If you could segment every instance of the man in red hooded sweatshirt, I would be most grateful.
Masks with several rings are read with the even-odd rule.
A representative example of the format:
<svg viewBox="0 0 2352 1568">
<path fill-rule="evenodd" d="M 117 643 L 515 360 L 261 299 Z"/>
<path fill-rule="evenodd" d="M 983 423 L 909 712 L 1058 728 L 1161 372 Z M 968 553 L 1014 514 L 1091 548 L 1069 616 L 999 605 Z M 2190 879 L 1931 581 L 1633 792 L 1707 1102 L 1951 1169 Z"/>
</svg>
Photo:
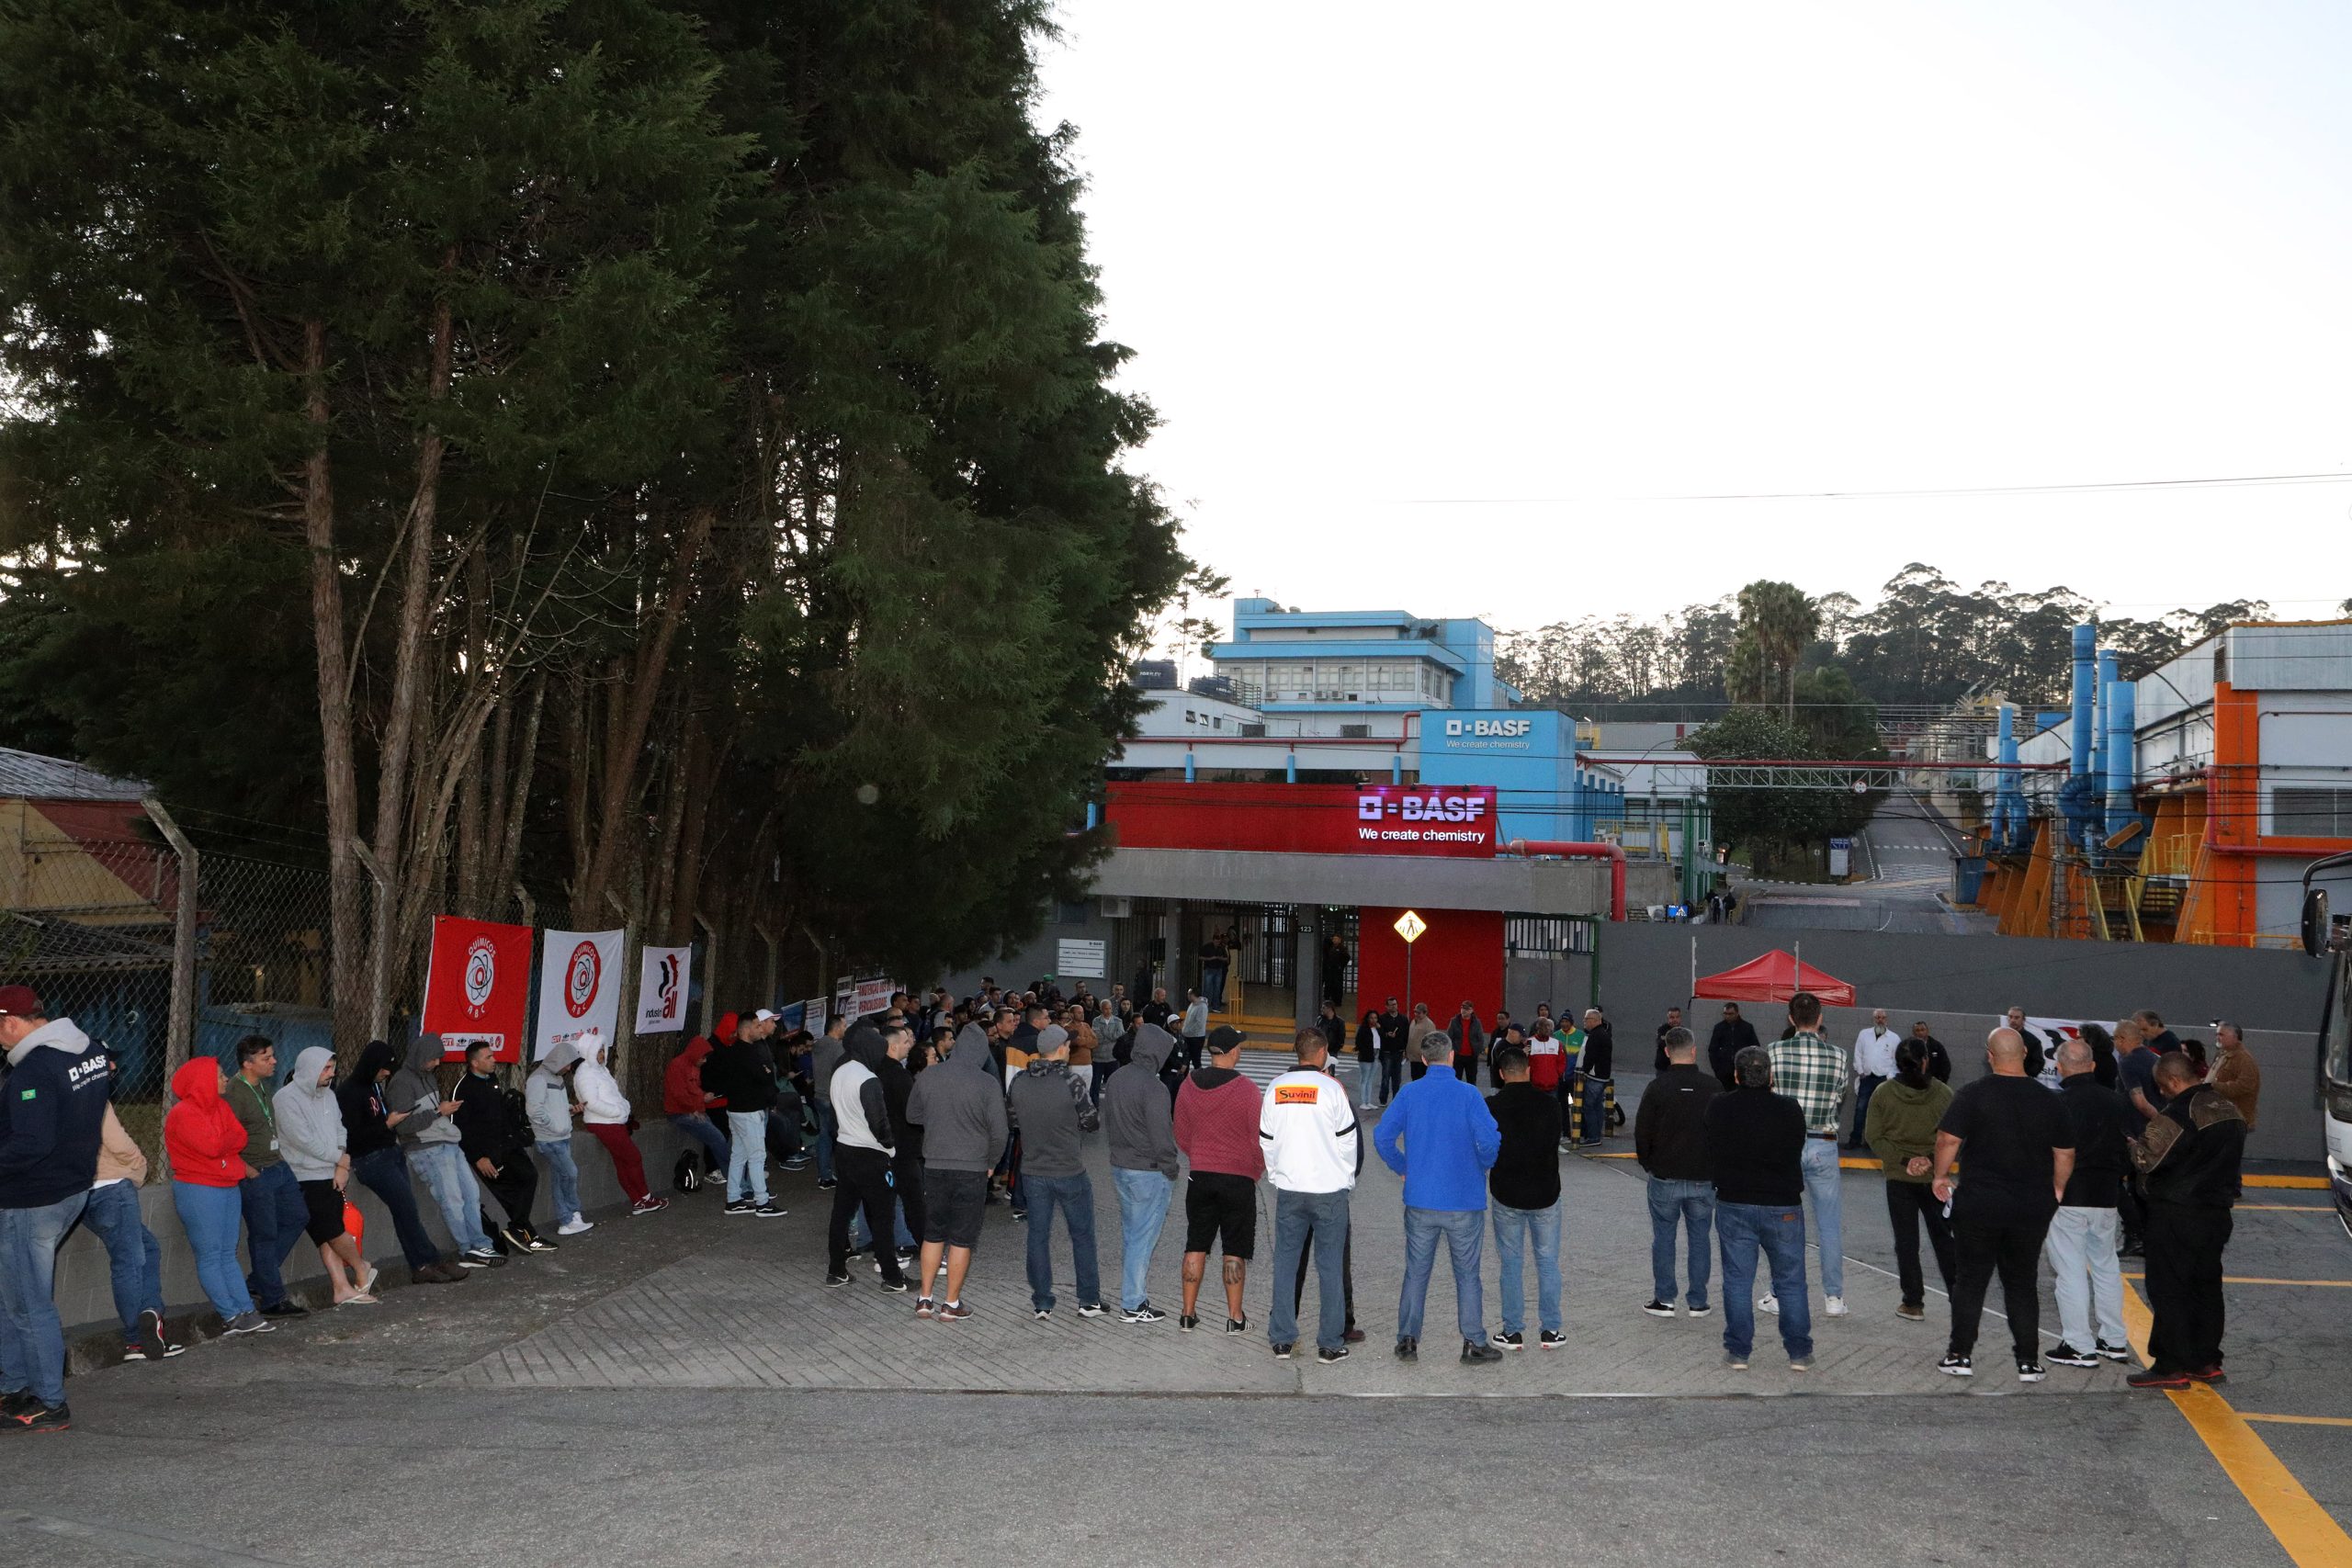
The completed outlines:
<svg viewBox="0 0 2352 1568">
<path fill-rule="evenodd" d="M 707 1177 L 721 1178 L 728 1168 L 730 1151 L 726 1135 L 714 1122 L 710 1111 L 726 1109 L 725 1098 L 707 1093 L 701 1078 L 701 1066 L 711 1051 L 710 1042 L 699 1034 L 688 1040 L 665 1070 L 663 1109 L 673 1124 L 703 1145 L 708 1156 Z"/>
</svg>

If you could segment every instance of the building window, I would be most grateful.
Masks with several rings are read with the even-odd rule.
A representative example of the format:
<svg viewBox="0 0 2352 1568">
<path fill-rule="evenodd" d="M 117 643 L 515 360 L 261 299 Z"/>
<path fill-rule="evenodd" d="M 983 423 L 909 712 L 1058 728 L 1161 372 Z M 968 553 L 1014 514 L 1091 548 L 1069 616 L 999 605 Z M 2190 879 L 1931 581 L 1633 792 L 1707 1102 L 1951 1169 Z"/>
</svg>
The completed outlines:
<svg viewBox="0 0 2352 1568">
<path fill-rule="evenodd" d="M 2352 789 L 2278 787 L 2272 793 L 2272 834 L 2280 837 L 2352 838 Z"/>
<path fill-rule="evenodd" d="M 1519 957 L 1561 957 L 1592 953 L 1594 942 L 1594 923 L 1590 917 L 1551 917 L 1512 914 L 1505 919 L 1506 955 Z"/>
</svg>

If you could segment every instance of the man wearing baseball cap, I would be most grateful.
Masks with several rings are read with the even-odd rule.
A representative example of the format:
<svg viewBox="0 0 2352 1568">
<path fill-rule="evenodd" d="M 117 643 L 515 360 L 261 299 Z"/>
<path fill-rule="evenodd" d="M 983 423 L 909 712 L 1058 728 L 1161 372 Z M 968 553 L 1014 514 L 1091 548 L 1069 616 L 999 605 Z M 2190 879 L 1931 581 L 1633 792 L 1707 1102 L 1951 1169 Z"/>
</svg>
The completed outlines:
<svg viewBox="0 0 2352 1568">
<path fill-rule="evenodd" d="M 64 1341 L 53 1298 L 54 1260 L 59 1245 L 81 1214 L 95 1179 L 112 1073 L 107 1052 L 66 1019 L 50 1020 L 40 998 L 27 986 L 0 986 L 0 1051 L 6 1052 L 6 1076 L 0 1079 L 0 1420 L 17 1430 L 62 1431 L 71 1425 L 63 1387 Z"/>
</svg>

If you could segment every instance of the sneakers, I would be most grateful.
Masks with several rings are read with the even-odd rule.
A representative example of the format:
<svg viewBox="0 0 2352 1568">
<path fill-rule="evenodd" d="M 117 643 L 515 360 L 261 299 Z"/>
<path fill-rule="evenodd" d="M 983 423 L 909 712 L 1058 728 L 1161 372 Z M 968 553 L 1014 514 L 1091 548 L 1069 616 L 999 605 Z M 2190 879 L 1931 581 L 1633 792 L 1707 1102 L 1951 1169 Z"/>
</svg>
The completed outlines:
<svg viewBox="0 0 2352 1568">
<path fill-rule="evenodd" d="M 265 1318 L 257 1312 L 249 1311 L 231 1318 L 224 1326 L 224 1336 L 238 1336 L 276 1331 L 276 1324 Z"/>
<path fill-rule="evenodd" d="M 649 1194 L 647 1197 L 632 1204 L 630 1210 L 631 1217 L 642 1217 L 662 1212 L 670 1206 L 669 1199 Z"/>
<path fill-rule="evenodd" d="M 308 1316 L 308 1309 L 288 1299 L 258 1308 L 264 1316 L 274 1319 L 291 1319 Z"/>
<path fill-rule="evenodd" d="M 1672 1318 L 1677 1315 L 1675 1307 L 1668 1303 L 1653 1299 L 1643 1306 L 1642 1310 L 1649 1315 L 1661 1318 Z"/>
<path fill-rule="evenodd" d="M 1328 1365 L 1336 1363 L 1346 1359 L 1350 1353 L 1349 1348 L 1343 1344 L 1338 1347 L 1329 1348 L 1317 1348 L 1317 1358 L 1318 1363 Z"/>
<path fill-rule="evenodd" d="M 1158 1310 L 1147 1301 L 1134 1308 L 1122 1310 L 1119 1320 L 1124 1324 L 1134 1325 L 1148 1325 L 1164 1321 L 1167 1314 Z"/>
<path fill-rule="evenodd" d="M 464 1281 L 469 1276 L 465 1269 L 450 1262 L 437 1260 L 412 1270 L 412 1282 L 437 1284 L 452 1284 Z"/>
<path fill-rule="evenodd" d="M 932 1318 L 934 1314 L 935 1303 L 930 1295 L 918 1297 L 914 1309 L 914 1314 L 919 1318 Z"/>
<path fill-rule="evenodd" d="M 509 1243 L 527 1254 L 543 1254 L 560 1250 L 555 1245 L 532 1232 L 508 1231 Z"/>
<path fill-rule="evenodd" d="M 2106 1360 L 2120 1362 L 2128 1361 L 2132 1354 L 2127 1347 L 2109 1343 L 2102 1338 L 2097 1340 L 2095 1348 L 2097 1355 Z"/>
<path fill-rule="evenodd" d="M 18 1390 L 0 1395 L 0 1420 L 17 1421 L 44 1407 L 40 1400 L 28 1390 Z"/>
<path fill-rule="evenodd" d="M 782 1217 L 788 1213 L 786 1210 L 772 1201 L 749 1209 L 753 1217 Z"/>
<path fill-rule="evenodd" d="M 1033 1309 L 1033 1316 L 1035 1321 L 1044 1322 L 1050 1321 L 1052 1314 L 1052 1309 L 1048 1307 Z"/>
<path fill-rule="evenodd" d="M 1895 1314 L 1898 1317 L 1909 1322 L 1923 1322 L 1926 1316 L 1923 1303 L 1902 1303 L 1895 1309 Z"/>
<path fill-rule="evenodd" d="M 1250 1327 L 1250 1320 L 1245 1316 L 1241 1318 L 1227 1318 L 1224 1333 L 1228 1336 L 1235 1336 L 1246 1333 Z"/>
<path fill-rule="evenodd" d="M 750 1198 L 729 1200 L 723 1207 L 723 1213 L 731 1215 L 751 1213 L 753 1210 L 754 1206 Z"/>
<path fill-rule="evenodd" d="M 1466 1364 L 1484 1364 L 1501 1361 L 1504 1353 L 1491 1344 L 1476 1345 L 1465 1339 L 1463 1344 L 1460 1360 Z"/>
<path fill-rule="evenodd" d="M 1702 1303 L 1687 1306 L 1685 1310 L 1690 1317 L 1696 1319 L 1711 1316 L 1712 1308 L 1709 1304 Z"/>
<path fill-rule="evenodd" d="M 1843 1295 L 1829 1295 L 1825 1298 L 1825 1315 L 1834 1318 L 1849 1315 L 1849 1309 Z"/>
<path fill-rule="evenodd" d="M 2052 1363 L 2072 1368 L 2095 1368 L 2098 1363 L 2098 1358 L 2095 1353 L 2077 1349 L 2063 1341 L 2046 1354 L 2046 1359 Z"/>
<path fill-rule="evenodd" d="M 1295 1347 L 1294 1342 L 1284 1342 L 1272 1345 L 1272 1354 L 1274 1359 L 1286 1360 L 1294 1358 Z"/>
<path fill-rule="evenodd" d="M 2018 1380 L 2022 1382 L 2039 1382 L 2044 1381 L 2047 1375 L 2045 1369 L 2039 1361 L 2029 1359 L 2020 1359 L 2016 1363 Z"/>
<path fill-rule="evenodd" d="M 819 1190 L 830 1190 L 838 1187 L 836 1179 L 829 1177 L 820 1177 L 817 1184 Z"/>
<path fill-rule="evenodd" d="M 1501 1349 L 1508 1351 L 1524 1351 L 1524 1339 L 1522 1332 L 1508 1331 L 1494 1336 L 1492 1343 Z"/>
<path fill-rule="evenodd" d="M 558 1235 L 568 1236 L 579 1235 L 594 1229 L 594 1223 L 586 1220 L 583 1215 L 576 1213 L 558 1227 Z"/>
<path fill-rule="evenodd" d="M 1194 1314 L 1183 1314 L 1179 1317 L 1179 1328 L 1183 1332 L 1190 1333 L 1198 1328 L 1200 1319 Z"/>
<path fill-rule="evenodd" d="M 844 1271 L 828 1271 L 821 1283 L 828 1288 L 840 1288 L 848 1286 L 851 1281 L 850 1276 Z"/>
<path fill-rule="evenodd" d="M 902 1275 L 896 1279 L 886 1279 L 880 1282 L 880 1289 L 887 1293 L 906 1293 L 910 1288 L 910 1282 Z"/>
<path fill-rule="evenodd" d="M 805 1156 L 795 1156 L 785 1160 L 780 1168 L 786 1171 L 797 1171 L 807 1168 L 810 1162 Z"/>
<path fill-rule="evenodd" d="M 1367 1337 L 1361 1328 L 1351 1325 L 1343 1331 L 1343 1342 L 1350 1345 L 1363 1343 Z"/>
<path fill-rule="evenodd" d="M 1408 1361 L 1413 1361 L 1418 1359 L 1418 1339 L 1411 1337 L 1401 1337 L 1396 1341 L 1394 1351 L 1396 1359 Z"/>
<path fill-rule="evenodd" d="M 185 1346 L 171 1343 L 166 1335 L 164 1320 L 160 1313 L 149 1308 L 139 1314 L 135 1349 L 147 1359 L 158 1360 L 184 1354 Z"/>
<path fill-rule="evenodd" d="M 1812 1356 L 1808 1354 L 1804 1356 L 1792 1356 L 1789 1361 L 1790 1370 L 1798 1372 L 1807 1372 L 1813 1370 L 1815 1363 Z"/>
<path fill-rule="evenodd" d="M 958 1302 L 950 1302 L 937 1307 L 933 1314 L 936 1321 L 944 1323 L 960 1322 L 971 1316 L 971 1310 Z"/>
<path fill-rule="evenodd" d="M 1565 1348 L 1566 1341 L 1563 1333 L 1559 1331 L 1543 1330 L 1540 1335 L 1539 1341 L 1540 1348 L 1545 1351 Z"/>
<path fill-rule="evenodd" d="M 1959 1377 L 1973 1377 L 1973 1362 L 1970 1357 L 1948 1352 L 1938 1363 L 1938 1371 L 1945 1374 Z"/>
<path fill-rule="evenodd" d="M 487 1247 L 466 1249 L 459 1254 L 458 1260 L 462 1267 L 472 1269 L 501 1268 L 506 1266 L 507 1259 Z"/>
<path fill-rule="evenodd" d="M 1766 1314 L 1778 1314 L 1780 1308 L 1777 1297 L 1770 1292 L 1758 1299 L 1756 1305 L 1758 1311 Z"/>
<path fill-rule="evenodd" d="M 1729 1370 L 1745 1371 L 1749 1369 L 1749 1360 L 1746 1355 L 1736 1352 L 1725 1351 L 1724 1365 Z"/>
<path fill-rule="evenodd" d="M 2129 1386 L 2135 1389 L 2187 1389 L 2195 1381 L 2188 1372 L 2161 1370 L 2152 1367 L 2129 1375 L 2126 1380 Z"/>
<path fill-rule="evenodd" d="M 2216 1383 L 2226 1381 L 2226 1373 L 2221 1366 L 2217 1364 L 2201 1369 L 2191 1371 L 2188 1375 L 2195 1382 L 2205 1383 Z"/>
<path fill-rule="evenodd" d="M 1094 1318 L 1105 1315 L 1108 1310 L 1104 1304 L 1099 1302 L 1081 1303 L 1077 1310 L 1080 1318 Z"/>
<path fill-rule="evenodd" d="M 37 1405 L 26 1414 L 15 1417 L 6 1427 L 6 1430 L 33 1434 L 60 1432 L 70 1429 L 71 1424 L 70 1409 L 64 1403 L 54 1406 Z"/>
</svg>

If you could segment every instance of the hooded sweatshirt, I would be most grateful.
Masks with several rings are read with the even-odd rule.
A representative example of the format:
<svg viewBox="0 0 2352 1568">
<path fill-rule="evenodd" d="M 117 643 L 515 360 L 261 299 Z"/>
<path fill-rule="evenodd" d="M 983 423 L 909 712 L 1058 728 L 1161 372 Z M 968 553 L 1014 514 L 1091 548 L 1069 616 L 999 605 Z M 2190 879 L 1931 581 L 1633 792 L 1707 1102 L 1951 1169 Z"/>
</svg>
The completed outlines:
<svg viewBox="0 0 2352 1568">
<path fill-rule="evenodd" d="M 1955 1093 L 1949 1085 L 1929 1077 L 1923 1087 L 1915 1087 L 1899 1077 L 1880 1084 L 1872 1093 L 1865 1120 L 1864 1142 L 1880 1159 L 1886 1179 L 1923 1185 L 1931 1179 L 1931 1171 L 1912 1175 L 1907 1169 L 1908 1160 L 1918 1156 L 1933 1159 L 1937 1129 Z"/>
<path fill-rule="evenodd" d="M 705 1089 L 722 1096 L 730 1113 L 753 1114 L 772 1110 L 779 1102 L 775 1055 L 767 1040 L 742 1040 L 738 1014 L 723 1014 L 714 1032 L 717 1043 L 701 1070 Z"/>
<path fill-rule="evenodd" d="M 526 1080 L 526 1102 L 535 1140 L 545 1143 L 568 1143 L 571 1135 L 571 1087 L 562 1077 L 563 1068 L 579 1059 L 579 1054 L 570 1043 L 560 1043 L 550 1048 Z"/>
<path fill-rule="evenodd" d="M 459 1143 L 459 1131 L 438 1109 L 444 1099 L 435 1069 L 445 1055 L 439 1036 L 427 1034 L 413 1039 L 407 1047 L 406 1063 L 385 1085 L 389 1110 L 413 1112 L 398 1125 L 397 1134 L 403 1146 Z"/>
<path fill-rule="evenodd" d="M 1080 1135 L 1100 1126 L 1100 1116 L 1091 1099 L 1085 1080 L 1069 1071 L 1065 1059 L 1051 1059 L 1066 1046 L 1067 1032 L 1051 1024 L 1037 1033 L 1036 1053 L 1007 1089 L 1008 1120 L 1022 1137 L 1022 1170 L 1026 1175 L 1051 1180 L 1084 1173 Z"/>
<path fill-rule="evenodd" d="M 1173 1134 L 1194 1175 L 1230 1173 L 1256 1181 L 1266 1173 L 1261 1132 L 1261 1095 L 1256 1083 L 1233 1069 L 1204 1066 L 1185 1077 L 1180 1087 L 1173 1109 Z"/>
<path fill-rule="evenodd" d="M 320 1089 L 317 1079 L 334 1062 L 334 1053 L 324 1046 L 311 1046 L 299 1053 L 291 1077 L 272 1099 L 281 1153 L 297 1180 L 330 1179 L 347 1145 L 347 1135 L 334 1087 Z"/>
<path fill-rule="evenodd" d="M 599 1031 L 585 1031 L 577 1044 L 582 1061 L 572 1075 L 572 1096 L 583 1106 L 582 1120 L 589 1124 L 626 1124 L 632 1109 L 604 1060 L 607 1048 Z"/>
<path fill-rule="evenodd" d="M 5 1092 L 0 1094 L 0 1208 L 44 1207 L 89 1190 L 95 1179 L 112 1076 L 110 1055 L 66 1018 L 48 1021 L 8 1051 Z"/>
<path fill-rule="evenodd" d="M 705 1115 L 724 1106 L 713 1106 L 701 1077 L 702 1063 L 710 1055 L 712 1048 L 708 1039 L 698 1035 L 692 1038 L 666 1066 L 664 1077 L 663 1109 L 666 1115 Z"/>
<path fill-rule="evenodd" d="M 1174 1047 L 1174 1041 L 1162 1028 L 1147 1024 L 1137 1031 L 1129 1063 L 1142 1070 L 1113 1075 L 1102 1096 L 1101 1114 L 1107 1139 L 1110 1162 L 1114 1168 L 1158 1171 L 1172 1179 L 1179 1174 L 1179 1150 L 1175 1140 L 1171 1100 L 1157 1077 Z"/>
<path fill-rule="evenodd" d="M 468 1071 L 461 1077 L 452 1096 L 458 1103 L 453 1118 L 458 1129 L 463 1150 L 469 1162 L 488 1159 L 495 1166 L 502 1166 L 535 1141 L 527 1115 L 520 1112 L 510 1094 L 494 1075 Z"/>
<path fill-rule="evenodd" d="M 338 1082 L 335 1092 L 347 1139 L 347 1147 L 355 1161 L 396 1145 L 396 1132 L 386 1126 L 387 1085 L 379 1082 L 379 1075 L 394 1064 L 395 1055 L 389 1043 L 372 1040 L 363 1050 L 354 1069 Z"/>
<path fill-rule="evenodd" d="M 908 1120 L 923 1127 L 923 1159 L 927 1169 L 986 1171 L 992 1168 L 1009 1135 L 1008 1118 L 987 1035 L 977 1024 L 966 1024 L 944 1061 L 916 1077 L 905 1109 Z"/>
<path fill-rule="evenodd" d="M 877 1068 L 888 1055 L 878 1031 L 862 1021 L 851 1027 L 842 1039 L 845 1058 L 832 1074 L 830 1093 L 837 1126 L 836 1147 L 843 1145 L 895 1155 L 896 1140 Z"/>
<path fill-rule="evenodd" d="M 243 1178 L 243 1152 L 248 1136 L 243 1126 L 220 1095 L 220 1068 L 218 1060 L 207 1055 L 187 1061 L 174 1075 L 170 1086 L 178 1101 L 164 1119 L 164 1144 L 174 1180 L 198 1186 L 234 1188 Z M 13 1101 L 15 1083 L 8 1086 Z"/>
</svg>

